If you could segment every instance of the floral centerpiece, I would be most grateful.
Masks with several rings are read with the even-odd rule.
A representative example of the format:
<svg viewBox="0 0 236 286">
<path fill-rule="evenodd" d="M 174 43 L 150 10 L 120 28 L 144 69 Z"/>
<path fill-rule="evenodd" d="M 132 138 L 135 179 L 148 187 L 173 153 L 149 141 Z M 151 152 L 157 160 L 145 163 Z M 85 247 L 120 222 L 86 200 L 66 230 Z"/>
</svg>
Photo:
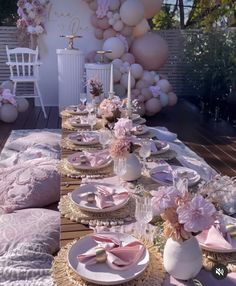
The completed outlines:
<svg viewBox="0 0 236 286">
<path fill-rule="evenodd" d="M 187 183 L 183 180 L 180 188 L 178 189 L 175 187 L 160 187 L 158 191 L 152 191 L 153 199 L 153 207 L 156 214 L 161 216 L 164 221 L 164 234 L 166 238 L 172 238 L 177 241 L 183 241 L 188 239 L 202 231 L 208 229 L 214 223 L 216 216 L 216 210 L 213 204 L 204 199 L 202 195 L 196 194 L 193 195 L 188 192 Z"/>
<path fill-rule="evenodd" d="M 122 102 L 119 97 L 114 95 L 114 96 L 107 98 L 104 99 L 101 103 L 99 107 L 99 110 L 102 117 L 111 122 L 113 122 L 117 120 L 120 116 L 121 114 Z"/>
</svg>

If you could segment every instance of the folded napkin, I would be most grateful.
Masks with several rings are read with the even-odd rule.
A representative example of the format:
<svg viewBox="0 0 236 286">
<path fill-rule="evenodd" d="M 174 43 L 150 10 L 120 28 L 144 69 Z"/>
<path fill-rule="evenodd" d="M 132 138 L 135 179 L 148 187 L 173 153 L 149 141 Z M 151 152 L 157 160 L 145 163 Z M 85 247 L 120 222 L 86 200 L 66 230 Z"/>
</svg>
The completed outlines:
<svg viewBox="0 0 236 286">
<path fill-rule="evenodd" d="M 153 169 L 152 169 L 150 173 L 151 177 L 155 178 L 156 180 L 161 181 L 168 183 L 172 183 L 173 181 L 172 169 L 170 165 L 166 163 L 159 165 Z"/>
<path fill-rule="evenodd" d="M 114 193 L 115 190 L 111 188 L 103 186 L 97 186 L 97 189 L 95 194 L 95 198 L 96 204 L 98 208 L 102 209 L 110 207 L 117 205 L 119 205 L 125 201 L 128 197 L 128 192 L 126 192 Z"/>
<path fill-rule="evenodd" d="M 92 238 L 98 245 L 89 250 L 83 254 L 82 254 L 77 257 L 79 262 L 88 265 L 93 265 L 98 263 L 98 255 L 97 251 L 98 247 L 103 249 L 105 257 L 107 258 L 103 261 L 111 268 L 115 270 L 126 270 L 131 267 L 138 262 L 141 258 L 144 252 L 145 248 L 139 241 L 135 241 L 127 244 L 112 237 L 96 234 L 91 236 Z"/>
<path fill-rule="evenodd" d="M 180 155 L 182 156 L 177 156 L 177 160 L 185 167 L 187 167 L 196 171 L 200 175 L 203 180 L 207 181 L 211 179 L 218 174 L 217 173 L 217 172 L 209 166 L 208 166 L 206 162 L 198 160 L 192 157 L 186 156 L 184 156 Z"/>
<path fill-rule="evenodd" d="M 94 153 L 96 152 L 83 151 L 84 156 L 86 156 L 86 157 L 90 163 L 91 166 L 94 167 L 100 166 L 106 163 L 107 163 L 110 158 L 110 154 L 109 151 L 105 150 L 98 152 Z"/>
<path fill-rule="evenodd" d="M 213 226 L 208 230 L 206 230 L 199 234 L 197 237 L 200 242 L 207 246 L 212 247 L 219 249 L 232 249 L 231 240 L 230 235 L 226 232 L 221 231 L 218 226 Z"/>
<path fill-rule="evenodd" d="M 172 142 L 177 139 L 177 134 L 171 132 L 166 129 L 167 128 L 161 127 L 148 127 L 149 130 L 155 134 L 156 138 L 163 141 Z"/>
</svg>

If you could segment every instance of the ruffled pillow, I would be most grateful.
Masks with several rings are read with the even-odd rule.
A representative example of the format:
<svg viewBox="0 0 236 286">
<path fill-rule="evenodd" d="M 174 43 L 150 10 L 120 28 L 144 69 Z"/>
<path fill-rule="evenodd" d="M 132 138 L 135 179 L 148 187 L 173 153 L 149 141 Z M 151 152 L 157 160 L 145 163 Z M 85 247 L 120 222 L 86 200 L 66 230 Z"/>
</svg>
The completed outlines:
<svg viewBox="0 0 236 286">
<path fill-rule="evenodd" d="M 11 142 L 7 145 L 7 148 L 10 149 L 20 152 L 25 150 L 31 146 L 33 146 L 36 144 L 43 144 L 52 148 L 57 149 L 55 150 L 60 151 L 60 144 L 61 136 L 62 135 L 51 132 L 44 131 L 40 132 L 34 132 L 29 135 L 19 138 Z"/>
<path fill-rule="evenodd" d="M 31 209 L 19 210 L 13 213 L 9 214 L 4 214 L 0 215 L 0 228 L 1 232 L 0 241 L 0 256 L 4 254 L 7 251 L 15 248 L 18 243 L 40 244 L 45 247 L 48 253 L 52 254 L 56 252 L 59 248 L 60 226 L 60 213 L 57 211 L 37 208 L 39 209 Z"/>
<path fill-rule="evenodd" d="M 57 170 L 57 166 L 58 160 L 47 158 L 36 159 L 30 160 L 24 163 L 18 164 L 12 167 L 4 168 L 0 168 L 0 208 L 8 212 L 18 209 L 22 209 L 32 207 L 43 207 L 53 203 L 59 201 L 60 187 L 60 176 Z"/>
</svg>

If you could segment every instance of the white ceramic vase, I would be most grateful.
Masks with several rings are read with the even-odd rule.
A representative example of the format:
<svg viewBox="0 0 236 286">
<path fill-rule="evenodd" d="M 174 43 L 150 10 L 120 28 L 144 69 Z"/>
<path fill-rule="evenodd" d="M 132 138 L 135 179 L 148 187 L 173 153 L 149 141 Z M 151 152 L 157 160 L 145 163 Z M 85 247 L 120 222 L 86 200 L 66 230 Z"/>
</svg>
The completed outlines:
<svg viewBox="0 0 236 286">
<path fill-rule="evenodd" d="M 164 253 L 163 258 L 164 262 L 164 266 L 167 272 L 175 278 L 182 280 L 187 280 L 194 277 L 198 274 L 202 267 L 202 252 L 198 242 L 196 238 L 194 236 L 188 240 L 181 242 L 176 241 L 171 238 L 168 239 L 164 248 Z"/>
<path fill-rule="evenodd" d="M 127 158 L 127 169 L 126 173 L 122 176 L 122 179 L 126 181 L 132 181 L 136 180 L 141 177 L 141 175 L 142 167 L 140 162 L 136 155 L 134 153 L 130 153 Z"/>
</svg>

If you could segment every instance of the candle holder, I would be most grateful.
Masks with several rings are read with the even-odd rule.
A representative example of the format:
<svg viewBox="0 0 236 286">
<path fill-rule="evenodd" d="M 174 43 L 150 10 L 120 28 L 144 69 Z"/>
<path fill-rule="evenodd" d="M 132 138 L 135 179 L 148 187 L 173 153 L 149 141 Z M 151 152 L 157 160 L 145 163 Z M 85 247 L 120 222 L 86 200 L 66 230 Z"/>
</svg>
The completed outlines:
<svg viewBox="0 0 236 286">
<path fill-rule="evenodd" d="M 105 62 L 105 54 L 112 53 L 112 51 L 110 50 L 99 50 L 95 53 L 97 54 L 101 57 L 100 58 L 98 62 L 99 63 L 104 64 Z"/>
</svg>

